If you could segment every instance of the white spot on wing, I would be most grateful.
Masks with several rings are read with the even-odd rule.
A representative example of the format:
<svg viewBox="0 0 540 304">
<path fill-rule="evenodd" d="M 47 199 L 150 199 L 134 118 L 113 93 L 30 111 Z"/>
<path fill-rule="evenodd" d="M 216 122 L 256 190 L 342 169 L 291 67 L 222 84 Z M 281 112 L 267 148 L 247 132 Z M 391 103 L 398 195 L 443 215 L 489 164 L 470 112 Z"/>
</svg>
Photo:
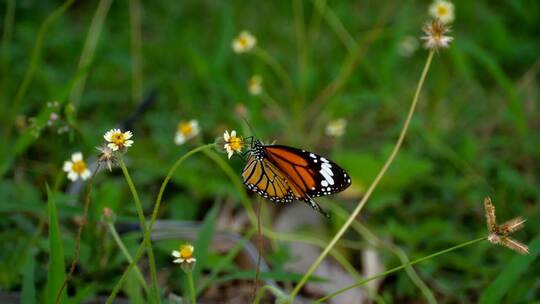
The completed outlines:
<svg viewBox="0 0 540 304">
<path fill-rule="evenodd" d="M 319 171 L 324 178 L 330 185 L 334 185 L 334 179 L 331 177 L 334 175 L 331 169 L 332 165 L 328 163 L 324 162 L 326 163 L 321 164 L 321 170 Z M 323 159 L 322 157 L 321 159 Z"/>
</svg>

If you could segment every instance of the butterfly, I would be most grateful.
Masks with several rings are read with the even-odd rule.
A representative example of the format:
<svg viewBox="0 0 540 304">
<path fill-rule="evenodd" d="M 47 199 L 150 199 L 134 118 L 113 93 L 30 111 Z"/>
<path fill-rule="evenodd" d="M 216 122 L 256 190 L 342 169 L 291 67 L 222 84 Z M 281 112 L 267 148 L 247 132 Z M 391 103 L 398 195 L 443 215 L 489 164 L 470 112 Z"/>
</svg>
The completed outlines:
<svg viewBox="0 0 540 304">
<path fill-rule="evenodd" d="M 347 172 L 335 163 L 317 154 L 307 151 L 287 146 L 270 144 L 265 146 L 259 139 L 251 140 L 251 148 L 247 151 L 249 155 L 242 173 L 243 181 L 249 190 L 256 192 L 261 196 L 274 202 L 287 203 L 298 200 L 306 202 L 309 206 L 326 216 L 328 215 L 313 198 L 338 193 L 350 186 L 351 179 Z"/>
</svg>

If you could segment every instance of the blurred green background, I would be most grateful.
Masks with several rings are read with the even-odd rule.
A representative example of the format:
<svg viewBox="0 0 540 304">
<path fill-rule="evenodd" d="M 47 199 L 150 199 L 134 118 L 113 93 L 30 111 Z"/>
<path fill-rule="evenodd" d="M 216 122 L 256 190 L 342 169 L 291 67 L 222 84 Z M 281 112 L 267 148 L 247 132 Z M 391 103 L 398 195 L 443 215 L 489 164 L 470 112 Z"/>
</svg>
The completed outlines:
<svg viewBox="0 0 540 304">
<path fill-rule="evenodd" d="M 354 181 L 350 191 L 320 202 L 328 210 L 332 201 L 351 211 L 386 159 L 398 135 L 428 53 L 420 47 L 404 54 L 403 40 L 421 36 L 421 25 L 428 19 L 428 1 L 141 1 L 138 6 L 128 1 L 99 1 L 77 1 L 39 32 L 45 19 L 64 3 L 59 1 L 5 0 L 0 7 L 2 34 L 0 95 L 2 106 L 0 209 L 0 290 L 5 294 L 18 294 L 28 277 L 28 260 L 34 260 L 35 277 L 31 281 L 40 293 L 45 283 L 48 258 L 46 183 L 55 191 L 67 264 L 72 258 L 77 224 L 82 212 L 82 197 L 62 172 L 62 162 L 79 150 L 91 161 L 105 131 L 127 120 L 136 142 L 125 157 L 148 215 L 163 177 L 177 158 L 200 143 L 211 143 L 227 129 L 237 129 L 245 136 L 253 135 L 236 113 L 242 110 L 262 141 L 301 147 L 329 156 L 349 171 Z M 441 50 L 434 58 L 411 126 L 400 154 L 358 219 L 380 238 L 393 242 L 413 259 L 487 234 L 482 199 L 492 196 L 500 222 L 520 215 L 528 219 L 525 229 L 515 236 L 526 244 L 539 236 L 540 120 L 538 82 L 540 63 L 540 1 L 525 1 L 454 1 L 456 12 L 451 34 L 455 39 L 448 50 Z M 415 269 L 438 301 L 450 303 L 478 302 L 498 277 L 497 288 L 506 303 L 525 303 L 540 298 L 540 266 L 533 262 L 540 248 L 531 248 L 532 258 L 519 257 L 515 252 L 485 242 L 418 264 Z M 92 196 L 91 219 L 83 234 L 81 261 L 68 293 L 82 299 L 109 294 L 126 264 L 99 220 L 103 206 L 112 207 L 121 221 L 137 223 L 131 196 L 119 169 L 98 174 Z M 239 193 L 228 178 L 209 159 L 199 155 L 183 164 L 169 185 L 159 219 L 201 221 L 211 205 L 227 202 L 240 214 Z M 404 271 L 387 277 L 376 292 L 389 303 L 426 301 Z M 178 121 L 198 119 L 202 134 L 180 147 L 173 142 Z M 256 36 L 259 52 L 238 55 L 231 50 L 231 40 L 244 29 Z M 340 117 L 348 120 L 344 137 L 335 138 L 325 135 L 325 124 Z M 266 54 L 282 65 L 295 89 L 291 92 L 260 54 Z M 262 75 L 265 94 L 258 96 L 249 95 L 246 84 L 253 74 Z M 340 222 L 324 222 L 311 234 L 326 240 L 336 233 Z M 158 269 L 170 268 L 170 247 L 157 245 Z M 362 269 L 359 251 L 338 247 L 357 269 Z M 378 251 L 386 269 L 402 263 L 390 252 Z M 290 207 L 267 204 L 273 219 Z M 137 247 L 137 234 L 125 235 L 130 251 Z M 174 280 L 180 273 L 162 278 L 163 286 L 179 286 Z M 239 176 L 244 162 L 234 156 L 230 162 Z M 46 125 L 52 111 L 60 115 L 59 121 Z M 292 258 L 277 252 L 271 262 Z M 363 238 L 351 232 L 345 238 L 363 242 Z M 132 16 L 140 8 L 140 23 Z M 47 104 L 58 100 L 58 108 Z M 142 100 L 151 100 L 141 109 Z"/>
</svg>

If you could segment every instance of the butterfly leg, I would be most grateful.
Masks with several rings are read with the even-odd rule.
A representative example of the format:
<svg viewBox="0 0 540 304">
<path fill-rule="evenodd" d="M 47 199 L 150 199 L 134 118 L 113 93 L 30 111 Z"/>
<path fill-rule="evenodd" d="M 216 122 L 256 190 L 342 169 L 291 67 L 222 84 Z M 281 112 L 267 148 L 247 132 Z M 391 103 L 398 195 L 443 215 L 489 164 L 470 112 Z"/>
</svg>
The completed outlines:
<svg viewBox="0 0 540 304">
<path fill-rule="evenodd" d="M 304 202 L 310 206 L 312 208 L 323 215 L 328 218 L 330 217 L 328 213 L 316 202 L 309 196 L 307 196 L 304 198 Z"/>
</svg>

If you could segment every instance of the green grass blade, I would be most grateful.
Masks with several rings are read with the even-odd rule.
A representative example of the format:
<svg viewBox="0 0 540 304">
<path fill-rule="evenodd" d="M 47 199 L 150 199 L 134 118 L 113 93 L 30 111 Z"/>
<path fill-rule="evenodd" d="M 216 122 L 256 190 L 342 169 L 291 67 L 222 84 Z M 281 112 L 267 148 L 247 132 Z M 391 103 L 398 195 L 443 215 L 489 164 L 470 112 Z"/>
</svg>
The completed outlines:
<svg viewBox="0 0 540 304">
<path fill-rule="evenodd" d="M 55 303 L 56 295 L 62 284 L 65 278 L 65 271 L 64 252 L 60 232 L 56 207 L 53 194 L 47 185 L 48 204 L 49 226 L 49 261 L 47 278 L 46 303 Z M 67 293 L 65 288 L 62 293 L 60 303 L 65 303 L 67 299 Z"/>
<path fill-rule="evenodd" d="M 136 304 L 143 304 L 145 303 L 144 298 L 142 292 L 141 286 L 138 280 L 135 270 L 132 270 L 128 276 L 125 283 L 123 288 L 128 297 L 130 302 Z"/>
<path fill-rule="evenodd" d="M 23 279 L 21 295 L 21 303 L 33 304 L 36 303 L 36 294 L 34 282 L 35 280 L 34 272 L 35 274 L 35 260 L 33 255 L 29 254 L 27 257 L 27 260 L 23 269 Z"/>
<path fill-rule="evenodd" d="M 515 256 L 500 273 L 490 286 L 486 290 L 482 296 L 480 302 L 481 304 L 494 303 L 499 303 L 504 302 L 503 298 L 508 291 L 514 286 L 519 283 L 518 281 L 528 269 L 530 270 L 531 263 L 536 260 L 536 259 L 540 253 L 540 234 L 530 243 L 530 254 L 526 255 L 520 255 L 516 254 Z"/>
</svg>

